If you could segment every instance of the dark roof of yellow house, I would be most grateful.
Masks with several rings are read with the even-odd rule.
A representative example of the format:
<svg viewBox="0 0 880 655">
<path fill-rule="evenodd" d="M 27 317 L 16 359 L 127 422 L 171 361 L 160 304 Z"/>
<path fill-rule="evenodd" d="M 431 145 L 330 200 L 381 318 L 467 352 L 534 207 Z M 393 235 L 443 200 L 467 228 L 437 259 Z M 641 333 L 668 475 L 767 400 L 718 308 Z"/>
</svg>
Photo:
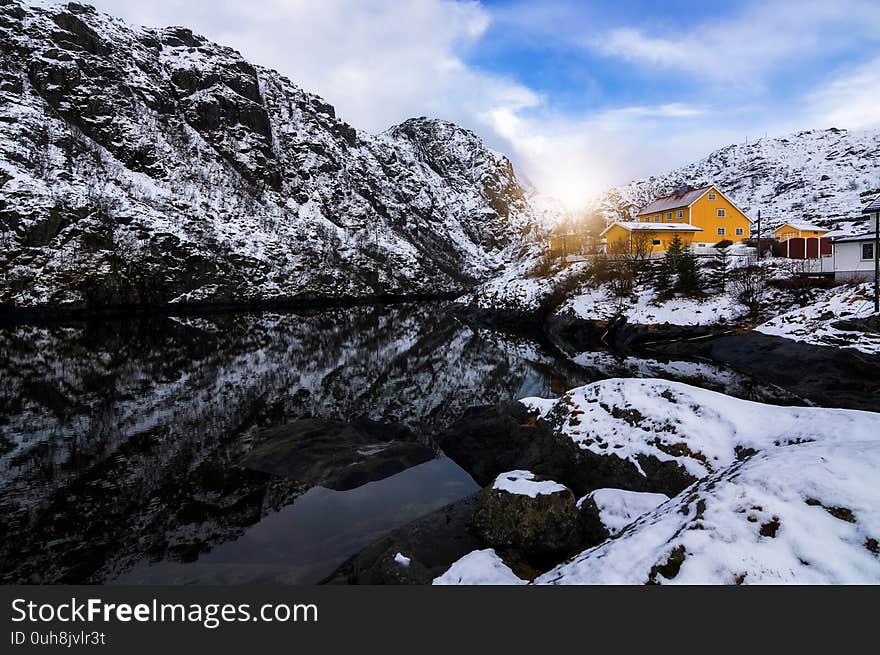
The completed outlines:
<svg viewBox="0 0 880 655">
<path fill-rule="evenodd" d="M 652 213 L 688 207 L 692 204 L 711 188 L 714 185 L 709 185 L 700 188 L 683 191 L 657 198 L 638 212 L 638 215 L 642 215 Z"/>
</svg>

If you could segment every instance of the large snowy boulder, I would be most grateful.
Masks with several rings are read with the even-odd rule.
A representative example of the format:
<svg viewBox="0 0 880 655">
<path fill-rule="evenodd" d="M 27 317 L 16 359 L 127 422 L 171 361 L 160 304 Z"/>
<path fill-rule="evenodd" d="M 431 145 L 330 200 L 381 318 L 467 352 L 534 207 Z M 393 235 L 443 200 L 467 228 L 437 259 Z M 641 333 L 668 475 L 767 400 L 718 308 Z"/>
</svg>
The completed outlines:
<svg viewBox="0 0 880 655">
<path fill-rule="evenodd" d="M 571 390 L 558 399 L 527 398 L 521 401 L 549 424 L 557 435 L 570 439 L 581 451 L 618 458 L 630 464 L 648 478 L 656 462 L 670 464 L 695 479 L 700 479 L 754 452 L 808 442 L 834 443 L 876 439 L 880 432 L 880 414 L 859 411 L 805 407 L 781 407 L 743 400 L 681 383 L 658 379 L 615 378 L 601 381 Z"/>
<path fill-rule="evenodd" d="M 569 552 L 582 543 L 579 517 L 574 494 L 567 487 L 554 481 L 542 478 L 529 471 L 516 470 L 500 474 L 491 487 L 484 491 L 473 519 L 474 530 L 487 545 L 499 549 L 512 548 L 528 556 L 544 556 L 549 554 Z"/>
<path fill-rule="evenodd" d="M 880 583 L 880 487 L 877 483 L 877 472 L 880 467 L 880 443 L 876 437 L 871 441 L 851 441 L 833 444 L 805 444 L 769 450 L 723 468 L 631 524 L 620 535 L 586 551 L 535 580 L 540 584 L 740 584 L 759 583 L 851 584 Z"/>
</svg>

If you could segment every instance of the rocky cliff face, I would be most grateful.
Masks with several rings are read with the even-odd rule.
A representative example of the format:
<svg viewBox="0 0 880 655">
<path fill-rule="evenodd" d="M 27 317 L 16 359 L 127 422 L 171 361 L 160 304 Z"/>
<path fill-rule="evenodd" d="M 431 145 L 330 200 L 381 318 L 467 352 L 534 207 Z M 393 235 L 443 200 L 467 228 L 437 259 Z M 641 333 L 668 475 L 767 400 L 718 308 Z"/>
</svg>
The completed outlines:
<svg viewBox="0 0 880 655">
<path fill-rule="evenodd" d="M 765 227 L 772 229 L 789 219 L 807 220 L 829 227 L 839 226 L 848 231 L 858 231 L 864 227 L 860 211 L 870 199 L 880 194 L 880 130 L 856 132 L 833 128 L 826 130 L 811 130 L 776 138 L 764 138 L 753 142 L 730 145 L 715 151 L 703 159 L 666 173 L 610 189 L 599 201 L 598 206 L 608 221 L 626 218 L 656 197 L 671 193 L 682 184 L 697 186 L 715 183 L 754 219 L 761 209 Z"/>
<path fill-rule="evenodd" d="M 0 304 L 19 306 L 148 304 L 453 292 L 485 278 L 500 266 L 534 222 L 534 213 L 507 158 L 487 149 L 474 133 L 440 120 L 412 119 L 376 136 L 358 131 L 337 117 L 332 106 L 273 71 L 252 65 L 233 49 L 214 44 L 180 26 L 162 29 L 135 28 L 82 4 L 29 7 L 16 0 L 0 0 Z"/>
</svg>

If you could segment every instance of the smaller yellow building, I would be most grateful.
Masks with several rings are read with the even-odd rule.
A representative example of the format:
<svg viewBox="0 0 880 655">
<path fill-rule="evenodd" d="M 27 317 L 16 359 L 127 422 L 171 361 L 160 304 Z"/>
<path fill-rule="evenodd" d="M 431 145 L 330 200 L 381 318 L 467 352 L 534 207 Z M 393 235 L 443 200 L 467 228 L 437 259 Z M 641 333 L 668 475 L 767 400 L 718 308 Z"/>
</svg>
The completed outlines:
<svg viewBox="0 0 880 655">
<path fill-rule="evenodd" d="M 614 222 L 599 235 L 605 238 L 607 253 L 649 253 L 665 251 L 677 235 L 680 239 L 683 245 L 688 246 L 694 241 L 695 235 L 702 232 L 702 228 L 686 223 L 651 223 L 636 221 Z"/>
<path fill-rule="evenodd" d="M 774 238 L 783 242 L 793 238 L 818 238 L 823 236 L 828 233 L 827 229 L 802 221 L 788 221 L 774 231 Z"/>
</svg>

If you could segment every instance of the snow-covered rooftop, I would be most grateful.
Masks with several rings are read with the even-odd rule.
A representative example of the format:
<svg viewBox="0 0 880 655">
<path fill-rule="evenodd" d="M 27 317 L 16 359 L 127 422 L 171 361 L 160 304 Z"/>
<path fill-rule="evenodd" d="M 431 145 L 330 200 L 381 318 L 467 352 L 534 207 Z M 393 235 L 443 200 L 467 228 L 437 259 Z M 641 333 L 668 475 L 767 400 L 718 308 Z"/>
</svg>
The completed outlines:
<svg viewBox="0 0 880 655">
<path fill-rule="evenodd" d="M 784 222 L 780 228 L 785 226 L 789 226 L 794 228 L 798 230 L 809 231 L 827 231 L 827 228 L 822 227 L 805 221 L 793 220 L 789 220 Z"/>
<path fill-rule="evenodd" d="M 603 235 L 615 225 L 622 227 L 627 230 L 632 231 L 678 231 L 701 232 L 702 228 L 687 223 L 675 222 L 656 223 L 633 221 L 623 221 L 613 223 L 600 234 Z"/>
</svg>

